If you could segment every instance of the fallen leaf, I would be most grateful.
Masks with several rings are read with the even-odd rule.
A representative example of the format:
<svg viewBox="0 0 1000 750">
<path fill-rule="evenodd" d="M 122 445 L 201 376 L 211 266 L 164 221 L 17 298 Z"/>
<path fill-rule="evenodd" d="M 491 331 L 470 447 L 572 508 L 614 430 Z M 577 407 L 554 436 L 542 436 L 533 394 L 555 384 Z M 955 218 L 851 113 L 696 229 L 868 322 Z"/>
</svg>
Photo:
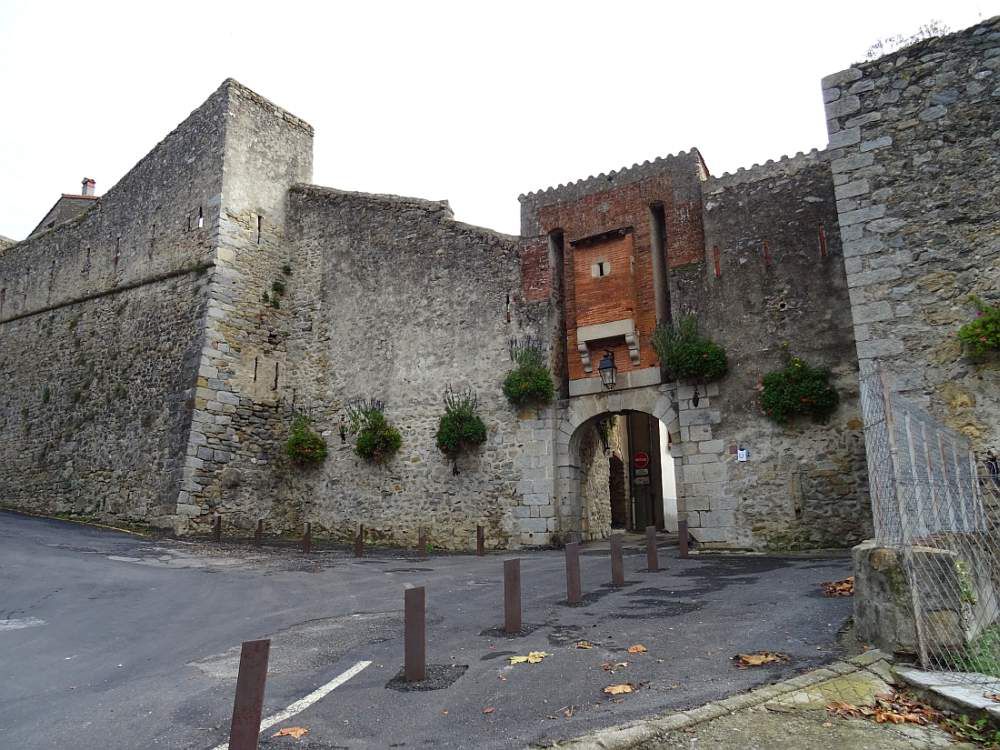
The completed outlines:
<svg viewBox="0 0 1000 750">
<path fill-rule="evenodd" d="M 1000 702 L 1000 694 L 992 693 L 990 694 L 986 694 L 985 697 L 989 700 L 993 701 L 994 702 Z"/>
<path fill-rule="evenodd" d="M 546 657 L 551 655 L 543 651 L 532 651 L 526 656 L 513 656 L 509 657 L 509 662 L 511 665 L 523 663 L 527 663 L 536 664 L 541 662 Z"/>
<path fill-rule="evenodd" d="M 292 737 L 296 739 L 299 739 L 310 731 L 304 727 L 293 726 L 282 728 L 271 737 L 280 737 L 285 736 Z"/>
<path fill-rule="evenodd" d="M 738 654 L 732 657 L 736 667 L 742 669 L 749 667 L 755 667 L 773 663 L 783 663 L 789 660 L 788 655 L 777 652 L 760 651 L 758 652 L 743 654 Z"/>
<path fill-rule="evenodd" d="M 583 640 L 576 643 L 575 646 L 578 649 L 592 649 L 594 645 L 587 641 Z"/>
<path fill-rule="evenodd" d="M 603 662 L 601 666 L 603 670 L 613 673 L 616 669 L 624 668 L 628 666 L 628 662 Z"/>
<path fill-rule="evenodd" d="M 441 715 L 448 715 L 448 713 L 449 713 L 447 709 L 443 709 L 441 712 Z"/>
<path fill-rule="evenodd" d="M 832 581 L 821 583 L 824 595 L 828 597 L 842 597 L 853 596 L 854 590 L 854 577 L 852 576 L 845 579 L 837 581 Z"/>
<path fill-rule="evenodd" d="M 647 648 L 641 644 L 638 644 L 631 646 L 627 649 L 628 653 L 632 654 L 643 653 L 647 652 Z"/>
<path fill-rule="evenodd" d="M 493 707 L 487 707 L 483 709 L 482 713 L 485 714 L 491 714 L 495 712 L 495 708 Z"/>
<path fill-rule="evenodd" d="M 622 683 L 609 686 L 604 688 L 603 692 L 610 695 L 616 695 L 625 694 L 633 692 L 633 686 L 629 683 Z"/>
<path fill-rule="evenodd" d="M 575 706 L 570 705 L 570 706 L 565 707 L 562 711 L 563 716 L 568 719 L 574 715 L 575 711 Z"/>
</svg>

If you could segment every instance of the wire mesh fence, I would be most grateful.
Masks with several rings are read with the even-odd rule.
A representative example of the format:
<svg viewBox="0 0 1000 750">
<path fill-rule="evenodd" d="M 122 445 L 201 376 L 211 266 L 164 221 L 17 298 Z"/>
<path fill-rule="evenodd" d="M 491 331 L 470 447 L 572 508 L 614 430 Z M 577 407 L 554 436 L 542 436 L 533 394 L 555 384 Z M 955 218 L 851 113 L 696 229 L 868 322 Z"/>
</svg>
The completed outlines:
<svg viewBox="0 0 1000 750">
<path fill-rule="evenodd" d="M 958 681 L 989 685 L 1000 692 L 1000 564 L 1000 480 L 983 459 L 976 457 L 967 438 L 939 422 L 923 408 L 895 392 L 886 373 L 878 367 L 861 374 L 861 394 L 876 540 L 879 545 L 900 549 L 906 580 L 900 582 L 911 598 L 920 661 L 923 668 L 951 672 Z"/>
</svg>

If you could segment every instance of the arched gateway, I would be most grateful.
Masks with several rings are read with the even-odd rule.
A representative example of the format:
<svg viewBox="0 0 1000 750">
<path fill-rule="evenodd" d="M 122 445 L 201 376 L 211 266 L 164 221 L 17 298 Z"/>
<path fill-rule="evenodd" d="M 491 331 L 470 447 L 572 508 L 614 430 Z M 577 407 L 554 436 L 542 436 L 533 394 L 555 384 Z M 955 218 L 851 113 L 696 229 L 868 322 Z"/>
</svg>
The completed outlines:
<svg viewBox="0 0 1000 750">
<path fill-rule="evenodd" d="M 592 462 L 602 460 L 604 456 L 594 456 L 591 442 L 594 438 L 594 426 L 605 417 L 633 412 L 651 415 L 665 425 L 672 444 L 677 445 L 681 439 L 674 387 L 670 385 L 658 385 L 631 389 L 590 394 L 571 398 L 558 412 L 555 449 L 556 469 L 556 515 L 559 534 L 564 540 L 575 534 L 584 540 L 598 538 L 605 534 L 610 520 L 594 523 L 591 510 L 584 501 L 586 487 Z M 683 518 L 683 502 L 678 492 L 678 517 Z M 600 481 L 606 480 L 606 472 L 602 478 L 599 473 Z"/>
</svg>

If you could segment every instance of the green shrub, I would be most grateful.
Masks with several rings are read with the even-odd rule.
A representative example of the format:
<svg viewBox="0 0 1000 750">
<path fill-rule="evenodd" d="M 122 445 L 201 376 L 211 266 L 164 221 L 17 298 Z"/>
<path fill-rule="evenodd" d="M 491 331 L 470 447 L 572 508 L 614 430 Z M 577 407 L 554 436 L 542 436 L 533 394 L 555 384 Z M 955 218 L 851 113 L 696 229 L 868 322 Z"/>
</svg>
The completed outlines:
<svg viewBox="0 0 1000 750">
<path fill-rule="evenodd" d="M 980 360 L 985 358 L 992 352 L 1000 351 L 1000 306 L 986 304 L 979 297 L 973 296 L 968 299 L 976 308 L 978 312 L 976 319 L 967 323 L 960 328 L 957 335 L 969 357 L 975 360 Z"/>
<path fill-rule="evenodd" d="M 309 420 L 303 415 L 297 415 L 293 421 L 288 439 L 285 445 L 285 453 L 292 462 L 301 466 L 315 465 L 323 462 L 327 455 L 327 446 L 323 437 L 313 431 L 310 427 Z"/>
<path fill-rule="evenodd" d="M 292 269 L 290 265 L 286 263 L 282 267 L 282 273 L 286 276 L 291 276 L 292 274 Z"/>
<path fill-rule="evenodd" d="M 761 398 L 761 404 L 766 415 L 779 424 L 785 424 L 798 415 L 807 415 L 812 417 L 814 421 L 823 421 L 835 411 L 839 402 L 839 397 L 836 391 L 829 383 L 830 371 L 824 368 L 813 368 L 798 357 L 792 357 L 784 369 L 767 374 L 763 379 L 763 390 Z"/>
<path fill-rule="evenodd" d="M 486 426 L 477 413 L 478 399 L 471 389 L 457 394 L 449 386 L 446 390 L 444 398 L 445 406 L 445 413 L 440 419 L 436 437 L 437 448 L 450 457 L 455 458 L 463 451 L 472 450 L 486 441 Z"/>
<path fill-rule="evenodd" d="M 530 339 L 520 346 L 517 342 L 511 341 L 511 357 L 516 366 L 507 375 L 503 383 L 502 389 L 509 402 L 516 407 L 531 405 L 546 405 L 552 401 L 555 391 L 553 380 L 540 345 Z"/>
<path fill-rule="evenodd" d="M 724 349 L 699 333 L 695 316 L 684 316 L 677 324 L 659 324 L 653 335 L 653 345 L 660 361 L 668 376 L 674 380 L 696 380 L 707 382 L 722 378 L 729 369 Z"/>
<path fill-rule="evenodd" d="M 400 450 L 402 438 L 398 430 L 388 422 L 384 415 L 384 403 L 375 399 L 369 399 L 349 405 L 347 409 L 351 424 L 351 431 L 357 434 L 355 453 L 369 462 L 381 465 L 390 460 Z"/>
<path fill-rule="evenodd" d="M 272 282 L 271 289 L 276 295 L 281 296 L 285 294 L 286 290 L 286 286 L 284 282 L 280 279 Z"/>
</svg>

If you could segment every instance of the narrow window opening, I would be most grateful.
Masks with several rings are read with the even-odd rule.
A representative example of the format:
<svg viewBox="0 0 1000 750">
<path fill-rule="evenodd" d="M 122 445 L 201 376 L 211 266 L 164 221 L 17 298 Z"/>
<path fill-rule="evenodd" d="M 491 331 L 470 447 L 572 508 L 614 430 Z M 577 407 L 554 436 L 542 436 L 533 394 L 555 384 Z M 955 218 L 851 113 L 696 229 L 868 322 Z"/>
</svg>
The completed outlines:
<svg viewBox="0 0 1000 750">
<path fill-rule="evenodd" d="M 155 252 L 156 232 L 156 225 L 157 224 L 153 223 L 151 229 L 151 234 L 148 255 L 151 260 Z"/>
<path fill-rule="evenodd" d="M 771 257 L 768 240 L 763 240 L 762 252 L 765 264 L 770 265 L 771 263 Z"/>
<path fill-rule="evenodd" d="M 660 202 L 649 205 L 650 238 L 651 248 L 655 310 L 657 322 L 667 323 L 671 322 L 669 278 L 669 267 L 667 255 L 667 233 L 665 207 Z"/>
<path fill-rule="evenodd" d="M 204 224 L 203 209 L 199 205 L 198 214 L 198 220 L 197 225 L 199 229 L 203 228 Z"/>
<path fill-rule="evenodd" d="M 820 256 L 822 258 L 827 257 L 828 251 L 827 242 L 824 225 L 821 222 L 818 227 L 818 240 Z"/>
<path fill-rule="evenodd" d="M 116 237 L 113 261 L 114 270 L 117 271 L 120 255 L 120 237 Z"/>
<path fill-rule="evenodd" d="M 54 279 L 56 271 L 56 263 L 55 258 L 51 260 L 47 286 L 50 293 L 53 289 L 54 283 Z"/>
<path fill-rule="evenodd" d="M 568 396 L 567 340 L 566 329 L 565 307 L 564 303 L 566 296 L 565 281 L 565 247 L 564 232 L 555 230 L 548 234 L 548 257 L 550 272 L 550 282 L 551 298 L 556 312 L 553 329 L 551 333 L 556 344 L 554 348 L 555 360 L 553 364 L 553 372 L 559 389 L 560 397 L 564 398 Z"/>
<path fill-rule="evenodd" d="M 272 390 L 277 390 L 278 386 L 279 376 L 279 365 L 276 361 L 274 371 L 274 378 L 272 388 Z"/>
<path fill-rule="evenodd" d="M 255 240 L 257 245 L 261 245 L 262 235 L 262 216 L 258 214 L 256 217 L 256 236 Z"/>
<path fill-rule="evenodd" d="M 0 316 L 2 316 L 5 303 L 6 299 L 6 288 L 2 288 L 4 289 L 0 289 Z"/>
<path fill-rule="evenodd" d="M 189 214 L 186 218 L 187 222 L 187 231 L 191 231 L 191 217 Z"/>
<path fill-rule="evenodd" d="M 259 358 L 255 356 L 254 361 L 253 382 L 257 382 L 257 381 Z"/>
<path fill-rule="evenodd" d="M 509 323 L 511 322 L 511 298 L 509 292 L 506 296 L 506 322 Z"/>
<path fill-rule="evenodd" d="M 22 304 L 26 304 L 27 292 L 29 283 L 31 276 L 31 268 L 27 267 L 22 289 Z"/>
<path fill-rule="evenodd" d="M 82 275 L 88 276 L 91 269 L 91 250 L 89 246 L 85 250 L 85 255 L 84 262 L 82 270 Z"/>
<path fill-rule="evenodd" d="M 721 255 L 720 248 L 716 244 L 713 248 L 713 259 L 715 278 L 721 278 Z"/>
</svg>

